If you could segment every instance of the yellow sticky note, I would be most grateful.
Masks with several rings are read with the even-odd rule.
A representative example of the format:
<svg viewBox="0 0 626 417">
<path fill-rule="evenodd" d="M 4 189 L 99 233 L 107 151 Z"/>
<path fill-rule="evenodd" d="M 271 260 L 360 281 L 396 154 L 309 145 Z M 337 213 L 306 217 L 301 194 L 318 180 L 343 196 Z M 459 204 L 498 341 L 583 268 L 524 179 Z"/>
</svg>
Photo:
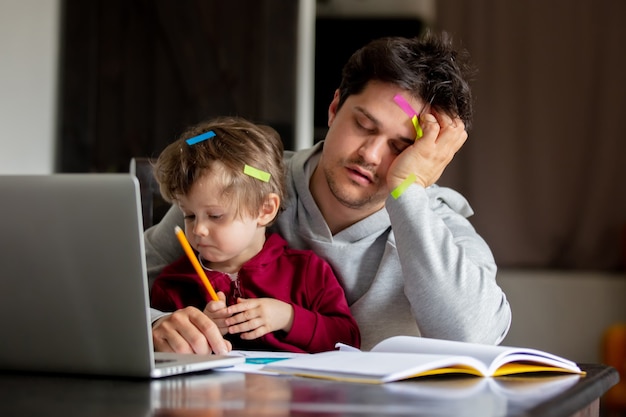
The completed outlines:
<svg viewBox="0 0 626 417">
<path fill-rule="evenodd" d="M 265 182 L 269 182 L 271 175 L 267 172 L 258 169 L 250 166 L 246 164 L 244 167 L 244 173 L 250 176 Z"/>
<path fill-rule="evenodd" d="M 391 192 L 391 196 L 395 199 L 398 199 L 411 184 L 415 182 L 416 178 L 416 175 L 412 172 L 406 179 Z"/>
<path fill-rule="evenodd" d="M 415 129 L 416 133 L 416 140 L 420 139 L 423 135 L 423 131 L 419 123 L 418 117 L 416 113 L 415 115 L 413 115 L 411 119 Z"/>
</svg>

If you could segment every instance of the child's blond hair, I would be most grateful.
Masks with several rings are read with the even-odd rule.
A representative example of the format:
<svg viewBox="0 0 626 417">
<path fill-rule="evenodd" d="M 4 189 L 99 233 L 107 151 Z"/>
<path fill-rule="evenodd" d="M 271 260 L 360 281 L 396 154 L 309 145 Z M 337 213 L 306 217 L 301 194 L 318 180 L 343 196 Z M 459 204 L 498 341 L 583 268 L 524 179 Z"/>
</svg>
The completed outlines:
<svg viewBox="0 0 626 417">
<path fill-rule="evenodd" d="M 179 196 L 187 195 L 195 181 L 206 174 L 220 175 L 222 185 L 221 194 L 236 203 L 238 215 L 256 216 L 271 192 L 279 196 L 281 207 L 285 197 L 285 169 L 283 159 L 283 144 L 277 132 L 269 126 L 257 125 L 239 117 L 221 117 L 194 125 L 186 131 L 174 142 L 165 148 L 155 163 L 154 171 L 163 198 L 170 202 L 175 202 Z M 267 182 L 243 172 L 246 165 L 265 174 L 270 174 Z M 216 135 L 190 145 L 187 140 L 211 131 Z"/>
</svg>

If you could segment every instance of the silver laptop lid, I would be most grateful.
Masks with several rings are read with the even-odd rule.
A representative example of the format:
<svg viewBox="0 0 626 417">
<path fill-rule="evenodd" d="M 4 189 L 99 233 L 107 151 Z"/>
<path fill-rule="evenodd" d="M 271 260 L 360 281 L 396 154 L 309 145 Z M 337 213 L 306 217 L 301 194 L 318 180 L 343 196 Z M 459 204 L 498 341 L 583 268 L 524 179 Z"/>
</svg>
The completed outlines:
<svg viewBox="0 0 626 417">
<path fill-rule="evenodd" d="M 133 176 L 126 174 L 56 174 L 25 176 L 0 176 L 0 193 L 3 207 L 0 219 L 0 266 L 0 315 L 3 319 L 3 341 L 0 345 L 0 369 L 25 370 L 130 376 L 149 376 L 154 360 L 148 310 L 148 298 L 138 182 Z"/>
</svg>

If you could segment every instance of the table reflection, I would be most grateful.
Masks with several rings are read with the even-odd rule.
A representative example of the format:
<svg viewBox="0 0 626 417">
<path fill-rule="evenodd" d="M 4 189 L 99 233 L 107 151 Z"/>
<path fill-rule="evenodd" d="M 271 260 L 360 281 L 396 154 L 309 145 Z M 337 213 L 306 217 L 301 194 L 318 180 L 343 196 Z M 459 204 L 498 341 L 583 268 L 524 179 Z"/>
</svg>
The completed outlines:
<svg viewBox="0 0 626 417">
<path fill-rule="evenodd" d="M 150 383 L 151 416 L 166 417 L 284 416 L 305 414 L 312 415 L 322 414 L 329 417 L 346 415 L 375 416 L 383 414 L 422 416 L 453 415 L 458 417 L 489 416 L 498 416 L 521 413 L 571 387 L 579 381 L 580 375 L 562 375 L 496 378 L 458 377 L 434 377 L 377 385 L 345 383 L 307 378 L 226 372 L 216 372 L 157 380 Z"/>
<path fill-rule="evenodd" d="M 210 374 L 201 374 L 160 380 L 151 382 L 152 416 L 208 417 L 245 416 L 288 416 L 290 412 L 290 406 L 292 391 L 288 380 L 280 377 L 269 377 L 264 375 L 223 372 Z"/>
</svg>

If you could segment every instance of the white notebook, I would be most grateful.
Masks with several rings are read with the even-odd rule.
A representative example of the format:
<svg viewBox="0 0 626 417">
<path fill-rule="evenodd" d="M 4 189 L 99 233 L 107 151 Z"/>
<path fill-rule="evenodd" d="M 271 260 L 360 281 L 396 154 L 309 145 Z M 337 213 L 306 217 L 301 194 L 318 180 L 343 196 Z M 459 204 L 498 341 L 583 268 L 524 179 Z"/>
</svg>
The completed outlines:
<svg viewBox="0 0 626 417">
<path fill-rule="evenodd" d="M 2 214 L 0 218 L 0 316 L 2 320 L 3 341 L 0 345 L 0 369 L 5 370 L 155 378 L 228 366 L 243 362 L 245 358 L 233 356 L 158 354 L 153 353 L 139 186 L 137 179 L 129 174 L 55 174 L 51 175 L 0 175 L 0 194 L 2 198 Z"/>
<path fill-rule="evenodd" d="M 350 346 L 338 343 L 339 351 L 324 352 L 268 364 L 261 369 L 267 371 L 304 376 L 367 383 L 383 383 L 424 376 L 451 374 L 471 375 L 485 377 L 509 376 L 530 373 L 561 373 L 584 374 L 577 364 L 569 360 L 547 352 L 528 348 L 491 345 L 411 336 L 393 336 L 380 342 L 369 351 L 363 352 Z"/>
</svg>

